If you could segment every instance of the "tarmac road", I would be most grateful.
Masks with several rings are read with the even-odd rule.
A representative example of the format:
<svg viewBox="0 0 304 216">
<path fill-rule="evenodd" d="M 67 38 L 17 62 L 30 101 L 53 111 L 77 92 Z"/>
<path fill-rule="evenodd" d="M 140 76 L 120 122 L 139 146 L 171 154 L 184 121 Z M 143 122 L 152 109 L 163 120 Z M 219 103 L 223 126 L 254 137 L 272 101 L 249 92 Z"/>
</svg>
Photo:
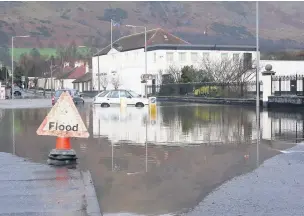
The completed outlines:
<svg viewBox="0 0 304 216">
<path fill-rule="evenodd" d="M 304 160 L 304 143 L 283 152 L 283 154 L 278 155 L 266 161 L 256 170 L 248 174 L 234 178 L 221 186 L 209 195 L 192 211 L 186 214 L 188 216 L 275 216 L 300 216 L 304 215 L 304 198 L 303 194 L 304 184 L 304 174 L 303 170 Z"/>
</svg>

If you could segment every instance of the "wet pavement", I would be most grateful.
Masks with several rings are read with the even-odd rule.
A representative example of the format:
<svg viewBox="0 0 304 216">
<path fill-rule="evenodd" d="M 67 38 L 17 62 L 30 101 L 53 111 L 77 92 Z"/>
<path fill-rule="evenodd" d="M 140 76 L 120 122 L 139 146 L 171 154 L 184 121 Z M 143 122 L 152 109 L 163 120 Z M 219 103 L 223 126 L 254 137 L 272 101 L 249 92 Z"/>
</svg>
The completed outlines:
<svg viewBox="0 0 304 216">
<path fill-rule="evenodd" d="M 90 192 L 93 190 L 93 186 L 90 182 L 90 177 L 89 173 L 65 168 L 54 168 L 46 165 L 34 163 L 13 155 L 5 153 L 0 153 L 0 170 L 1 174 L 0 179 L 0 188 L 1 192 L 0 201 L 0 215 L 19 215 L 34 216 L 51 215 L 96 216 L 101 215 L 95 194 Z"/>
<path fill-rule="evenodd" d="M 269 125 L 261 125 L 262 139 L 260 144 L 256 145 L 255 109 L 230 106 L 183 104 L 164 103 L 159 105 L 155 121 L 150 121 L 146 108 L 139 109 L 131 107 L 122 112 L 119 108 L 108 108 L 92 107 L 88 104 L 78 108 L 91 135 L 88 139 L 72 139 L 71 142 L 79 158 L 78 169 L 91 172 L 101 211 L 106 215 L 128 213 L 132 214 L 153 215 L 186 212 L 194 208 L 211 192 L 225 182 L 237 176 L 250 172 L 258 167 L 266 160 L 278 154 L 278 149 L 284 149 L 292 147 L 294 143 L 303 140 L 303 117 L 301 113 L 291 114 L 271 112 L 267 114 L 270 121 Z M 36 136 L 36 131 L 50 108 L 41 108 L 37 109 L 0 110 L 0 118 L 1 140 L 0 151 L 15 154 L 39 163 L 45 163 L 49 152 L 55 145 L 55 137 Z M 12 126 L 13 118 L 15 127 L 13 140 Z"/>
<path fill-rule="evenodd" d="M 302 144 L 287 151 L 266 161 L 263 165 L 256 170 L 244 176 L 237 177 L 223 185 L 205 199 L 192 211 L 184 215 L 191 216 L 203 216 L 201 215 L 212 216 L 218 215 L 233 216 L 239 215 L 246 216 L 264 216 L 266 215 L 303 216 L 304 205 L 303 188 L 304 173 L 299 170 L 303 170 L 304 158 L 304 146 Z"/>
</svg>

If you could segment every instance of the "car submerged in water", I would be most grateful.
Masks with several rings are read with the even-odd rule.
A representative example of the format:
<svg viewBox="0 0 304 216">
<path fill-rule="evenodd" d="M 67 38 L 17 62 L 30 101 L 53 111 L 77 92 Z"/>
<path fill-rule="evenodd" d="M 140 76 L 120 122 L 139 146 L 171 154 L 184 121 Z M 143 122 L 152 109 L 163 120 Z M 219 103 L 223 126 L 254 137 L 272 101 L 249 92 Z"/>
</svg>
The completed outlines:
<svg viewBox="0 0 304 216">
<path fill-rule="evenodd" d="M 71 96 L 73 100 L 76 105 L 79 104 L 84 104 L 84 100 L 82 95 L 80 94 L 78 90 L 72 89 L 59 89 L 61 90 L 56 90 L 54 96 L 52 96 L 52 105 L 56 105 L 55 104 L 63 92 L 69 92 L 69 93 Z"/>
<path fill-rule="evenodd" d="M 121 98 L 125 98 L 127 106 L 143 107 L 149 103 L 147 98 L 145 98 L 138 94 L 130 90 L 125 90 L 121 89 L 119 90 L 107 90 L 103 91 L 94 97 L 94 104 L 100 104 L 101 106 L 102 107 L 119 106 Z"/>
</svg>

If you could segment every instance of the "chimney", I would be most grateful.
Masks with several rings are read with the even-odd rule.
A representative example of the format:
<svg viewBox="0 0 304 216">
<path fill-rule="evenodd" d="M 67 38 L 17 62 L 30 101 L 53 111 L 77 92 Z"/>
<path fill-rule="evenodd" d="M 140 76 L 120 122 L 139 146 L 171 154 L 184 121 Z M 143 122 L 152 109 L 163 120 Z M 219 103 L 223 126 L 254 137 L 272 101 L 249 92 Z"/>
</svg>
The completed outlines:
<svg viewBox="0 0 304 216">
<path fill-rule="evenodd" d="M 86 68 L 85 73 L 88 73 L 89 71 L 89 66 L 88 61 L 85 66 Z"/>
</svg>

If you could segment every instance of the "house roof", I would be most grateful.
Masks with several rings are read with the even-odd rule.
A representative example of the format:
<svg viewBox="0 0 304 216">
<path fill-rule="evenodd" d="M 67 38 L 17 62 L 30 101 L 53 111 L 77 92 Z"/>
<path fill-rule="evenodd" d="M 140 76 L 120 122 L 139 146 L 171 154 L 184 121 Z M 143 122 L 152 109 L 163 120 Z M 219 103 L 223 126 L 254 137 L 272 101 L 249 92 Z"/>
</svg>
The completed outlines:
<svg viewBox="0 0 304 216">
<path fill-rule="evenodd" d="M 83 66 L 76 67 L 69 71 L 69 72 L 62 74 L 56 77 L 58 78 L 55 79 L 76 79 L 84 75 L 86 70 L 85 66 L 81 65 Z"/>
<path fill-rule="evenodd" d="M 67 73 L 71 71 L 72 69 L 73 71 L 73 68 L 68 66 L 69 67 L 64 67 L 63 69 L 60 67 L 54 68 L 52 74 L 48 70 L 45 76 L 46 78 L 50 78 L 51 76 L 55 78 L 57 78 L 57 77 Z"/>
<path fill-rule="evenodd" d="M 147 38 L 147 46 L 151 46 L 161 44 L 170 44 L 174 45 L 181 44 L 190 44 L 189 42 L 185 41 L 180 38 L 173 35 L 167 32 L 160 28 L 156 29 L 150 30 L 146 32 Z M 145 42 L 145 32 L 141 32 L 141 33 L 134 34 L 127 36 L 122 37 L 119 39 L 113 42 L 113 48 L 114 48 L 120 52 L 121 52 L 143 48 L 144 48 Z M 111 49 L 111 44 L 110 44 L 93 56 L 97 56 L 106 55 Z"/>
<path fill-rule="evenodd" d="M 160 50 L 206 50 L 229 51 L 249 51 L 253 52 L 256 51 L 256 46 L 238 45 L 200 45 L 182 44 L 157 44 L 159 45 L 155 45 L 147 47 L 147 50 L 150 51 L 162 49 Z"/>
<path fill-rule="evenodd" d="M 87 82 L 92 80 L 92 72 L 87 72 L 89 73 L 86 73 L 82 76 L 73 81 L 72 83 L 76 83 Z"/>
</svg>

